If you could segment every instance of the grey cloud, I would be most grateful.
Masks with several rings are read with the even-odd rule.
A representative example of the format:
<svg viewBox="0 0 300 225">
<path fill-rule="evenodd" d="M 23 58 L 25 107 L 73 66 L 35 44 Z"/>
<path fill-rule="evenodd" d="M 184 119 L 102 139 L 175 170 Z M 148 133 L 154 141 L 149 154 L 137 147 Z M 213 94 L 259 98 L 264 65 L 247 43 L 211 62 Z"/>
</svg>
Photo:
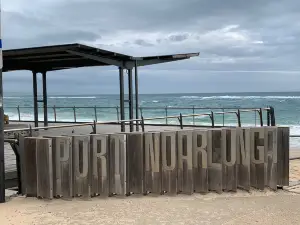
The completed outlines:
<svg viewBox="0 0 300 225">
<path fill-rule="evenodd" d="M 191 87 L 186 90 L 192 89 L 197 90 L 193 83 L 205 83 L 207 87 L 212 87 L 206 83 L 213 77 L 220 83 L 225 82 L 230 90 L 240 85 L 232 85 L 237 82 L 248 87 L 241 79 L 250 79 L 248 74 L 231 75 L 232 86 L 228 81 L 227 76 L 220 72 L 205 75 L 206 71 L 280 70 L 300 70 L 300 66 L 297 60 L 300 56 L 300 16 L 299 12 L 300 0 L 256 0 L 252 1 L 230 0 L 225 1 L 213 0 L 209 1 L 205 0 L 88 0 L 32 0 L 30 5 L 24 0 L 15 0 L 19 4 L 15 4 L 10 0 L 2 0 L 3 48 L 14 48 L 53 44 L 80 42 L 89 43 L 111 50 L 138 56 L 148 55 L 193 52 L 202 52 L 199 58 L 184 61 L 152 66 L 141 69 L 143 76 L 141 82 L 150 82 L 151 77 L 160 71 L 165 76 L 159 76 L 162 83 L 169 82 L 183 88 L 183 84 Z M 103 83 L 101 90 L 118 90 L 112 84 L 118 80 L 115 76 L 101 76 L 97 73 L 111 73 L 110 68 L 93 68 L 88 70 L 60 71 L 51 75 L 50 81 L 54 90 L 55 86 L 62 87 L 72 74 L 72 80 L 69 84 L 77 87 L 81 74 L 92 77 L 84 81 L 86 87 L 82 90 L 99 90 L 94 83 L 98 81 Z M 6 84 L 12 84 L 15 79 L 30 83 L 30 76 L 13 75 L 9 76 L 4 75 Z M 288 82 L 293 86 L 296 78 L 282 82 L 281 77 L 276 74 L 277 87 L 289 87 Z M 185 72 L 186 81 L 180 80 L 180 76 L 175 78 L 171 75 L 178 71 Z M 250 75 L 258 83 L 265 79 L 266 74 Z M 93 84 L 96 88 L 86 88 Z"/>
<path fill-rule="evenodd" d="M 138 39 L 134 41 L 134 43 L 140 46 L 149 46 L 147 47 L 152 46 L 154 45 L 150 43 L 147 42 L 147 41 L 140 39 Z"/>
<path fill-rule="evenodd" d="M 177 35 L 170 35 L 168 38 L 170 41 L 179 42 L 183 41 L 189 38 L 187 37 L 190 35 L 186 34 L 179 34 Z"/>
</svg>

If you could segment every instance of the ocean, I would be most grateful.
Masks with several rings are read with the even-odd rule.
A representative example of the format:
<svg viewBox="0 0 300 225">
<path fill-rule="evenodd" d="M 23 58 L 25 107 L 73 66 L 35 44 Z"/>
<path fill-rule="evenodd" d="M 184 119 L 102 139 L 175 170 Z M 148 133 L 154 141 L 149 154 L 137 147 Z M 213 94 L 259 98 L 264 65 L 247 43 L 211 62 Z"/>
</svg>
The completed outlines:
<svg viewBox="0 0 300 225">
<path fill-rule="evenodd" d="M 240 93 L 196 94 L 140 94 L 139 97 L 140 110 L 145 118 L 165 116 L 167 111 L 168 116 L 183 114 L 192 114 L 209 113 L 212 109 L 192 109 L 192 107 L 201 107 L 214 108 L 218 107 L 233 108 L 262 108 L 270 106 L 274 107 L 277 125 L 290 126 L 290 134 L 300 134 L 300 92 L 271 92 L 266 93 Z M 98 121 L 114 121 L 118 119 L 117 110 L 119 103 L 119 95 L 59 95 L 48 95 L 48 105 L 49 121 L 54 121 L 54 105 L 56 112 L 56 117 L 57 121 L 66 121 L 70 122 L 74 121 L 74 112 L 72 107 L 91 107 L 89 108 L 76 108 L 76 120 L 83 122 L 92 122 L 95 118 L 95 110 L 93 107 L 97 106 L 96 112 Z M 11 120 L 18 120 L 18 105 L 20 108 L 21 120 L 33 120 L 33 99 L 31 95 L 25 95 L 7 94 L 4 98 L 4 106 L 5 114 L 8 114 Z M 259 117 L 257 113 L 251 112 L 245 112 L 241 114 L 242 126 L 248 126 L 259 125 Z M 184 124 L 196 124 L 209 125 L 211 124 L 209 116 L 204 116 L 184 118 Z M 224 117 L 225 125 L 237 125 L 237 120 L 235 114 L 226 114 Z M 291 147 L 300 147 L 300 138 L 291 138 Z M 223 115 L 215 115 L 215 124 L 219 125 L 223 124 Z M 43 115 L 42 104 L 39 102 L 39 118 L 43 121 Z M 168 123 L 173 124 L 178 124 L 178 119 L 168 119 Z M 166 123 L 166 119 L 150 121 L 153 123 Z M 266 124 L 266 115 L 264 112 L 264 124 Z M 221 112 L 222 110 L 213 109 L 214 112 Z M 126 110 L 126 118 L 128 118 L 128 110 Z M 190 109 L 181 109 L 189 106 Z M 99 108 L 101 107 L 112 107 L 110 108 Z M 128 107 L 127 102 L 124 106 Z"/>
</svg>

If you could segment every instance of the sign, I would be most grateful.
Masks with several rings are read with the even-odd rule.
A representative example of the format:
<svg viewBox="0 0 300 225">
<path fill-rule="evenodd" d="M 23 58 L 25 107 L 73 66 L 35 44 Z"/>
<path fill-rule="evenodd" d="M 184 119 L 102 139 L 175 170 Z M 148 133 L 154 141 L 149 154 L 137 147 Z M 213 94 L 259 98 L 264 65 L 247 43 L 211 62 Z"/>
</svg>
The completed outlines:
<svg viewBox="0 0 300 225">
<path fill-rule="evenodd" d="M 50 137 L 38 138 L 25 138 L 24 153 L 22 161 L 25 165 L 26 195 L 44 198 L 61 197 L 67 198 L 81 196 L 86 198 L 100 196 L 100 197 L 153 194 L 158 195 L 165 194 L 174 195 L 181 194 L 206 193 L 210 191 L 221 193 L 225 191 L 235 192 L 239 188 L 248 191 L 252 188 L 263 190 L 268 187 L 276 192 L 278 186 L 287 185 L 289 164 L 288 159 L 289 143 L 288 134 L 289 128 L 267 127 L 257 127 L 253 128 L 233 128 L 182 130 L 155 132 L 146 132 L 106 134 L 81 135 L 69 137 L 53 137 L 50 143 Z"/>
</svg>

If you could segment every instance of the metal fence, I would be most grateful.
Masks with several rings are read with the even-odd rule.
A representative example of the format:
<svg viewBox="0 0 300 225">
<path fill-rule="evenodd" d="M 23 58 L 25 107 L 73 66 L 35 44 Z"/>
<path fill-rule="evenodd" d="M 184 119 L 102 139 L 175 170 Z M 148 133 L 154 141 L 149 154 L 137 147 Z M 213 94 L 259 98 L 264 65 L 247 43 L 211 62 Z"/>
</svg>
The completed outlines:
<svg viewBox="0 0 300 225">
<path fill-rule="evenodd" d="M 164 121 L 159 123 L 159 125 L 198 125 L 202 126 L 205 121 L 211 123 L 212 128 L 217 124 L 221 126 L 225 126 L 229 124 L 228 115 L 233 115 L 235 116 L 230 118 L 230 122 L 234 122 L 237 126 L 242 126 L 243 121 L 242 114 L 247 113 L 253 113 L 253 120 L 251 124 L 261 126 L 275 124 L 275 115 L 273 107 L 259 108 L 250 108 L 202 107 L 190 106 L 192 107 L 164 107 L 139 107 L 139 117 L 144 118 L 148 117 L 151 122 L 145 124 L 158 125 L 154 123 L 154 120 Z M 48 107 L 49 123 L 76 123 L 94 121 L 98 122 L 99 120 L 104 122 L 106 121 L 103 117 L 103 112 L 110 115 L 116 121 L 120 122 L 120 110 L 119 106 L 111 107 L 101 107 L 97 106 L 91 107 L 82 107 L 72 106 L 74 107 L 58 106 Z M 24 119 L 23 114 L 24 111 L 33 111 L 33 107 L 22 107 L 18 106 L 16 107 L 6 107 L 6 109 L 15 110 L 18 116 L 16 120 L 12 120 L 10 121 L 28 122 L 32 122 L 33 120 Z M 69 113 L 73 119 L 67 121 L 63 119 L 59 119 L 61 113 Z M 88 115 L 89 121 L 83 121 L 79 118 L 83 109 Z M 150 112 L 160 116 L 150 116 Z M 189 118 L 188 123 L 183 119 Z M 179 123 L 174 124 L 174 120 L 170 121 L 173 119 Z M 38 107 L 42 112 L 43 108 Z M 185 117 L 181 115 L 185 113 Z"/>
</svg>

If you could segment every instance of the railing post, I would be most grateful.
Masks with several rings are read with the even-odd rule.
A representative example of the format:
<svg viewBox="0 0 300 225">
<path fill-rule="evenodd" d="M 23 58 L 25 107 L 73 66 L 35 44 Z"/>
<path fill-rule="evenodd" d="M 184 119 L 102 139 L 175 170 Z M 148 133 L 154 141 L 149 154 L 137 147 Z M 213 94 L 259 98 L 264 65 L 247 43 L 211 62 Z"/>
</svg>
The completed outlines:
<svg viewBox="0 0 300 225">
<path fill-rule="evenodd" d="M 97 132 L 97 128 L 96 127 L 97 125 L 95 120 L 94 120 L 92 128 L 93 130 L 93 134 L 96 134 Z"/>
<path fill-rule="evenodd" d="M 271 122 L 271 126 L 276 126 L 275 111 L 273 107 L 270 107 L 270 112 Z"/>
<path fill-rule="evenodd" d="M 262 113 L 262 109 L 260 108 L 258 112 L 259 113 L 260 121 L 260 125 L 263 126 L 263 120 Z"/>
<path fill-rule="evenodd" d="M 120 119 L 119 110 L 119 106 L 116 107 L 117 116 L 117 120 L 119 123 Z"/>
<path fill-rule="evenodd" d="M 77 122 L 76 117 L 76 109 L 74 105 L 73 109 L 74 115 L 74 122 L 76 123 Z"/>
<path fill-rule="evenodd" d="M 18 104 L 17 108 L 18 114 L 18 120 L 21 121 L 20 108 Z"/>
<path fill-rule="evenodd" d="M 53 107 L 54 119 L 54 121 L 57 122 L 56 108 L 55 104 Z"/>
<path fill-rule="evenodd" d="M 180 128 L 183 129 L 183 118 L 181 113 L 180 112 L 179 120 L 180 124 Z"/>
<path fill-rule="evenodd" d="M 145 117 L 141 116 L 141 122 L 142 132 L 145 132 L 145 127 L 144 124 L 145 126 L 144 122 L 144 118 Z"/>
<path fill-rule="evenodd" d="M 96 123 L 98 121 L 97 118 L 97 108 L 98 107 L 94 106 L 94 111 L 95 119 Z"/>
<path fill-rule="evenodd" d="M 167 119 L 168 115 L 168 109 L 166 105 L 165 109 L 165 113 L 166 121 L 166 126 L 168 123 L 168 117 Z"/>
<path fill-rule="evenodd" d="M 195 106 L 193 104 L 193 108 L 192 111 L 193 109 L 192 115 L 193 113 L 193 125 L 195 125 L 195 115 L 194 117 L 195 111 Z"/>
<path fill-rule="evenodd" d="M 142 107 L 138 108 L 140 109 L 140 114 L 142 118 L 143 116 L 143 108 Z"/>
<path fill-rule="evenodd" d="M 270 126 L 270 109 L 267 109 L 267 126 Z"/>
<path fill-rule="evenodd" d="M 222 119 L 223 117 L 223 128 L 225 125 L 225 112 L 224 108 L 222 109 L 223 115 Z"/>
<path fill-rule="evenodd" d="M 237 113 L 236 113 L 238 121 L 238 127 L 241 127 L 241 120 L 240 115 L 240 111 L 239 108 Z"/>
<path fill-rule="evenodd" d="M 215 127 L 214 122 L 214 115 L 213 111 L 211 111 L 211 115 L 210 115 L 212 126 L 213 129 Z"/>
<path fill-rule="evenodd" d="M 29 134 L 31 138 L 33 135 L 32 128 L 31 124 L 29 127 L 30 127 L 30 131 Z"/>
</svg>

